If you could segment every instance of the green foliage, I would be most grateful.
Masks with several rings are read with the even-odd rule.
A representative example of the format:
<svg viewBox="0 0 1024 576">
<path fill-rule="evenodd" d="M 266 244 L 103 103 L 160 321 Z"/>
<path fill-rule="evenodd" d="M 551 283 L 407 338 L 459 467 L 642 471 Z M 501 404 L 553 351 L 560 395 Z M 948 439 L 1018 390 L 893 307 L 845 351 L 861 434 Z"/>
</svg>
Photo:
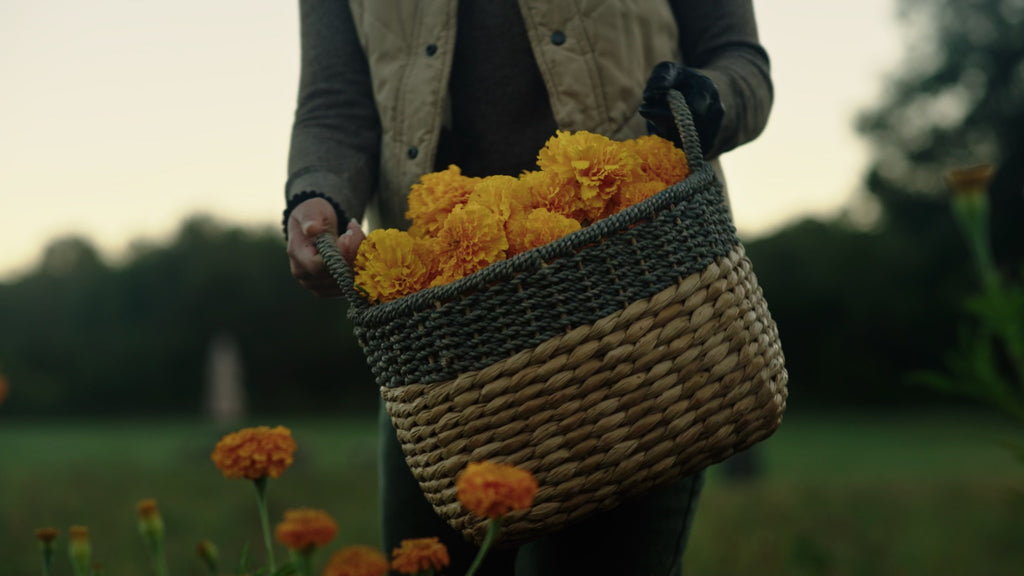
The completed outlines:
<svg viewBox="0 0 1024 576">
<path fill-rule="evenodd" d="M 138 245 L 126 262 L 118 266 L 104 265 L 84 239 L 57 240 L 48 248 L 44 260 L 34 272 L 11 284 L 0 287 L 0 367 L 11 381 L 12 394 L 3 410 L 9 414 L 194 412 L 199 408 L 210 341 L 221 334 L 232 334 L 239 343 L 248 395 L 255 410 L 320 410 L 359 409 L 374 405 L 377 393 L 362 355 L 355 343 L 343 300 L 320 300 L 302 289 L 290 275 L 283 242 L 278 231 L 229 228 L 202 216 L 187 221 L 168 246 Z"/>
<path fill-rule="evenodd" d="M 1015 430 L 1005 421 L 987 415 L 952 413 L 861 413 L 793 414 L 759 451 L 765 473 L 755 482 L 730 482 L 713 469 L 698 507 L 685 561 L 687 574 L 848 575 L 1015 574 L 1024 560 L 1024 550 L 1019 545 L 1024 509 L 1022 470 L 994 441 Z M 258 516 L 248 481 L 226 480 L 208 459 L 219 430 L 194 420 L 154 422 L 0 422 L 0 454 L 5 455 L 0 491 L 0 574 L 38 574 L 39 559 L 33 529 L 51 525 L 63 531 L 57 545 L 64 551 L 67 525 L 88 525 L 95 555 L 109 574 L 147 574 L 149 562 L 135 526 L 135 503 L 142 498 L 157 498 L 165 521 L 169 574 L 199 576 L 207 572 L 193 550 L 200 539 L 213 538 L 222 552 L 224 574 L 233 573 L 246 542 L 252 542 L 249 569 L 264 565 Z M 326 418 L 287 422 L 299 444 L 295 464 L 274 483 L 270 518 L 280 519 L 287 508 L 309 506 L 325 509 L 339 521 L 339 536 L 313 558 L 318 575 L 334 550 L 350 544 L 378 545 L 376 429 L 374 421 L 346 422 Z M 69 575 L 69 560 L 64 552 L 55 556 L 53 575 Z"/>
</svg>

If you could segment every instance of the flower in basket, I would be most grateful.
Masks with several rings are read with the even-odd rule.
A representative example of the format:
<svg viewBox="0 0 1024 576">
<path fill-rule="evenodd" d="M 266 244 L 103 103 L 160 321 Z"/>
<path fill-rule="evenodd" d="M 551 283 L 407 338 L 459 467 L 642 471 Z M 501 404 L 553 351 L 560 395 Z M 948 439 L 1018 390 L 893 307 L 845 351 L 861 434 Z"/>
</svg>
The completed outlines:
<svg viewBox="0 0 1024 576">
<path fill-rule="evenodd" d="M 400 574 L 416 575 L 425 573 L 429 574 L 441 570 L 450 564 L 450 558 L 446 547 L 437 537 L 402 540 L 401 545 L 393 550 L 391 568 Z"/>
<path fill-rule="evenodd" d="M 270 571 L 276 571 L 276 567 L 266 503 L 266 493 L 268 478 L 278 478 L 293 462 L 293 455 L 297 447 L 288 428 L 281 426 L 274 428 L 262 426 L 243 429 L 225 436 L 216 444 L 211 459 L 226 478 L 247 478 L 253 481 L 257 493 L 258 505 Z"/>
<path fill-rule="evenodd" d="M 360 246 L 354 265 L 356 283 L 374 304 L 393 300 L 432 286 L 444 285 L 480 270 L 489 265 L 552 242 L 583 227 L 648 198 L 685 177 L 689 171 L 684 153 L 669 141 L 653 135 L 619 143 L 594 133 L 558 131 L 538 153 L 538 170 L 525 172 L 518 177 L 499 175 L 477 178 L 465 177 L 457 166 L 423 176 L 411 189 L 406 217 L 412 222 L 408 233 L 397 230 L 374 230 Z"/>
<path fill-rule="evenodd" d="M 362 545 L 346 546 L 333 554 L 323 572 L 323 576 L 385 576 L 389 570 L 390 566 L 384 555 L 373 547 Z"/>
<path fill-rule="evenodd" d="M 408 199 L 409 208 L 406 217 L 413 222 L 409 232 L 418 237 L 436 236 L 445 220 L 455 207 L 466 202 L 479 179 L 463 176 L 459 167 L 452 165 L 445 170 L 424 175 L 417 184 L 412 185 Z"/>
</svg>

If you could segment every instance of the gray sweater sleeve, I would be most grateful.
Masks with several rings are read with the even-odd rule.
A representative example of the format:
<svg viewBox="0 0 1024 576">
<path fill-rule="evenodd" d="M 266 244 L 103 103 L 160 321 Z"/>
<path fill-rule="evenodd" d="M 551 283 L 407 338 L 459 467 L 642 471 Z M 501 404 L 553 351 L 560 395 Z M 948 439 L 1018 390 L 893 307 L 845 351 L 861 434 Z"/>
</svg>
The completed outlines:
<svg viewBox="0 0 1024 576">
<path fill-rule="evenodd" d="M 314 191 L 328 196 L 351 217 L 360 220 L 376 183 L 381 130 L 373 95 L 368 64 L 358 39 L 348 2 L 333 0 L 300 0 L 301 50 L 301 71 L 298 99 L 290 146 L 286 201 L 303 192 Z"/>
<path fill-rule="evenodd" d="M 712 158 L 750 141 L 757 137 L 765 127 L 773 101 L 773 90 L 767 53 L 760 44 L 751 0 L 672 0 L 672 8 L 679 27 L 680 45 L 684 65 L 694 68 L 709 77 L 718 89 L 724 109 L 724 119 L 717 139 L 707 156 Z"/>
</svg>

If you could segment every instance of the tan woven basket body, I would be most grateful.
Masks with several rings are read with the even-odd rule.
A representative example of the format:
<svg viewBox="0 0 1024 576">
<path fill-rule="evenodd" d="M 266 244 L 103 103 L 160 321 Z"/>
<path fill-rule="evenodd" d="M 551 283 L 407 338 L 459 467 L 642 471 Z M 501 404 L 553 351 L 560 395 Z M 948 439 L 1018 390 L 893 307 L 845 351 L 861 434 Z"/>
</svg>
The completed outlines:
<svg viewBox="0 0 1024 576">
<path fill-rule="evenodd" d="M 455 477 L 471 461 L 494 460 L 531 470 L 540 486 L 532 508 L 506 517 L 499 539 L 505 543 L 523 542 L 615 505 L 630 496 L 703 469 L 773 434 L 785 410 L 787 373 L 777 331 L 744 250 L 735 235 L 717 178 L 702 160 L 689 113 L 678 93 L 671 100 L 691 165 L 691 176 L 655 197 L 542 248 L 518 256 L 448 285 L 373 307 L 352 287 L 351 273 L 337 255 L 332 237 L 317 240 L 329 268 L 349 295 L 351 316 L 412 472 L 437 513 L 468 538 L 479 543 L 486 533 L 486 520 L 473 516 L 456 500 Z"/>
</svg>

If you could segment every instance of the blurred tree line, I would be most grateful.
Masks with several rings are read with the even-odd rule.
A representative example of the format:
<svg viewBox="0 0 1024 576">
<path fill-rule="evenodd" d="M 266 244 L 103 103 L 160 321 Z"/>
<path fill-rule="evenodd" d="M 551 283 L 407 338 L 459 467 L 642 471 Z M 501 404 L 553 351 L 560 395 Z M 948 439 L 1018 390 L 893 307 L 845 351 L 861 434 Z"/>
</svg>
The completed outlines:
<svg viewBox="0 0 1024 576">
<path fill-rule="evenodd" d="M 4 411 L 29 414 L 110 413 L 133 414 L 196 413 L 200 409 L 210 341 L 225 333 L 237 338 L 250 408 L 256 411 L 334 411 L 372 406 L 378 393 L 353 337 L 342 300 L 323 301 L 306 292 L 290 276 L 282 239 L 278 230 L 249 230 L 225 226 L 205 216 L 188 219 L 169 245 L 136 245 L 124 265 L 108 267 L 85 238 L 62 238 L 50 244 L 36 270 L 16 282 L 0 286 L 0 370 L 8 375 L 12 390 Z"/>
<path fill-rule="evenodd" d="M 880 216 L 870 224 L 842 215 L 830 220 L 808 220 L 746 245 L 779 327 L 791 377 L 791 406 L 906 406 L 942 400 L 927 389 L 909 385 L 909 372 L 939 367 L 956 340 L 965 297 L 977 288 L 968 255 L 949 210 L 943 175 L 949 168 L 986 161 L 998 166 L 992 185 L 992 230 L 996 258 L 1001 267 L 1016 274 L 1024 260 L 1024 46 L 1024 3 L 1019 0 L 902 0 L 900 13 L 920 31 L 905 66 L 890 80 L 888 94 L 860 118 L 859 127 L 876 153 L 866 178 L 867 204 L 878 206 Z M 199 407 L 207 344 L 219 333 L 235 334 L 241 348 L 248 392 L 255 410 L 335 410 L 371 405 L 377 396 L 340 301 L 322 301 L 304 292 L 289 275 L 280 232 L 241 230 L 201 217 L 187 221 L 169 246 L 139 246 L 125 265 L 108 267 L 85 239 L 67 238 L 52 243 L 36 271 L 0 289 L 0 371 L 8 373 L 13 389 L 5 411 L 28 414 L 195 411 Z"/>
</svg>

